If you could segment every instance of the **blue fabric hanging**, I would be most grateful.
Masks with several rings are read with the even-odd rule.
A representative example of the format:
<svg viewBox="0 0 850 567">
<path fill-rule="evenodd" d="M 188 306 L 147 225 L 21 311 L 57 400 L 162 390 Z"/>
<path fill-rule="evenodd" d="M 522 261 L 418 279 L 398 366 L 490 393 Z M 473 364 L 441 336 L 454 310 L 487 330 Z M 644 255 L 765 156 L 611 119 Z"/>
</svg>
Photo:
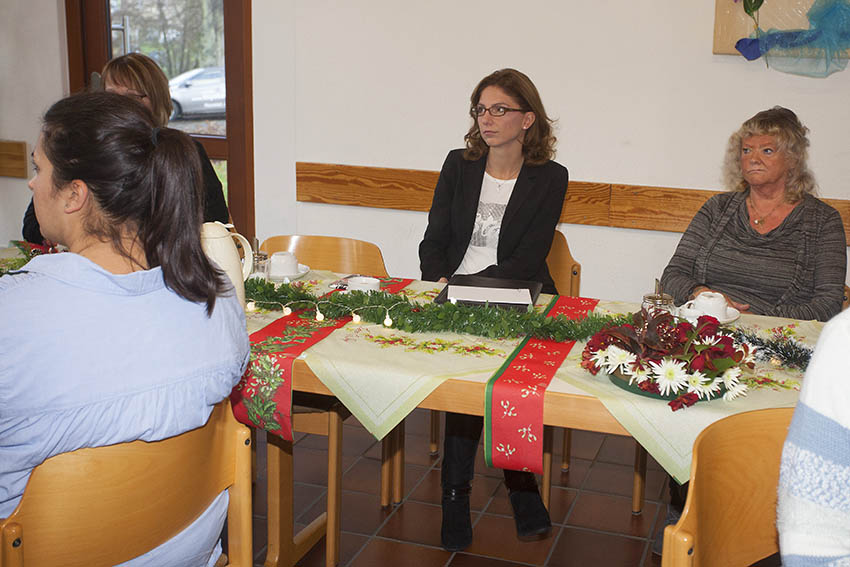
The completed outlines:
<svg viewBox="0 0 850 567">
<path fill-rule="evenodd" d="M 847 55 L 845 50 L 850 49 L 850 2 L 846 0 L 816 0 L 807 14 L 810 26 L 809 30 L 776 30 L 760 31 L 753 37 L 740 39 L 734 47 L 748 60 L 754 60 L 764 56 L 771 67 L 784 72 L 815 77 L 825 77 L 833 73 L 844 69 L 847 65 Z"/>
</svg>

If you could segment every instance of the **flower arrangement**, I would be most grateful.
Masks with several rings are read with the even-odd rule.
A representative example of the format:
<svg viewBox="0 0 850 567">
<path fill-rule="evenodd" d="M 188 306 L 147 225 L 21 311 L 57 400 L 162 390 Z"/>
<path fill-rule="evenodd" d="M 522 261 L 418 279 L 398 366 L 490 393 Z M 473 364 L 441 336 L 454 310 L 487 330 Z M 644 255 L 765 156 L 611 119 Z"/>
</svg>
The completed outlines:
<svg viewBox="0 0 850 567">
<path fill-rule="evenodd" d="M 601 370 L 610 375 L 613 382 L 625 388 L 668 400 L 673 411 L 690 406 L 702 399 L 709 400 L 722 396 L 727 401 L 746 394 L 748 388 L 740 379 L 744 370 L 754 368 L 756 347 L 735 340 L 731 335 L 720 331 L 718 320 L 709 316 L 701 316 L 695 325 L 683 320 L 678 320 L 665 311 L 645 309 L 632 315 L 632 323 L 602 329 L 590 338 L 582 354 L 582 366 L 595 375 Z"/>
</svg>

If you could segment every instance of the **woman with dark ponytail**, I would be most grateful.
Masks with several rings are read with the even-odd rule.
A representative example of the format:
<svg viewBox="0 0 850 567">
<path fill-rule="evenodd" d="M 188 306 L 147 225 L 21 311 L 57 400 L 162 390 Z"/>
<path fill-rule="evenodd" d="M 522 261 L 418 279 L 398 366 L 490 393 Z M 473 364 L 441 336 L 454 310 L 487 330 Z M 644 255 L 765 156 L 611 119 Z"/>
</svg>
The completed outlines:
<svg viewBox="0 0 850 567">
<path fill-rule="evenodd" d="M 29 185 L 33 193 L 34 210 L 45 238 L 68 247 L 68 253 L 37 256 L 18 272 L 0 277 L 0 515 L 6 518 L 18 503 L 33 467 L 58 453 L 140 439 L 154 442 L 204 425 L 214 405 L 226 397 L 243 372 L 249 352 L 243 312 L 225 275 L 208 260 L 201 247 L 202 197 L 200 162 L 190 137 L 178 131 L 157 126 L 149 110 L 129 97 L 108 93 L 79 94 L 59 101 L 47 111 L 33 158 L 35 174 Z M 226 490 L 185 530 L 155 550 L 130 561 L 127 565 L 213 565 L 221 553 L 217 541 L 227 512 Z"/>
<path fill-rule="evenodd" d="M 151 111 L 156 126 L 161 128 L 167 126 L 172 110 L 172 101 L 170 97 L 168 80 L 165 74 L 153 59 L 141 53 L 128 53 L 108 61 L 102 70 L 103 90 L 125 96 L 139 102 Z M 197 152 L 200 162 L 203 193 L 203 217 L 205 221 L 229 222 L 229 214 L 221 183 L 203 146 L 193 138 L 193 151 Z M 41 232 L 32 201 L 24 215 L 22 234 L 26 241 L 36 244 L 52 244 Z"/>
</svg>

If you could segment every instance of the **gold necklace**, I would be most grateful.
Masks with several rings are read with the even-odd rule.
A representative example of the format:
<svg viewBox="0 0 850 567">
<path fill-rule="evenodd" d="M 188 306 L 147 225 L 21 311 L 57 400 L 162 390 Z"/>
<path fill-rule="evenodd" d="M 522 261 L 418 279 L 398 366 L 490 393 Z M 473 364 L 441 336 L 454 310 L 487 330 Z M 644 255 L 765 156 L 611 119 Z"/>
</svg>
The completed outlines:
<svg viewBox="0 0 850 567">
<path fill-rule="evenodd" d="M 774 206 L 767 214 L 761 215 L 754 203 L 752 197 L 748 197 L 752 210 L 756 213 L 756 217 L 761 217 L 759 218 L 753 218 L 752 221 L 754 225 L 759 226 L 763 224 L 769 216 L 773 214 L 783 202 L 782 200 Z"/>
</svg>

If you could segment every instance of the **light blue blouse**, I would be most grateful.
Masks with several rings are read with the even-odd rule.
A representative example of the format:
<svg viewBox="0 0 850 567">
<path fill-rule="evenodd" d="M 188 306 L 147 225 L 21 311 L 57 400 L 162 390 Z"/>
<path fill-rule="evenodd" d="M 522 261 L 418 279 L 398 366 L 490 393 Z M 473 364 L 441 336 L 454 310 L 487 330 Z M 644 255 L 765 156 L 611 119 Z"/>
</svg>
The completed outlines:
<svg viewBox="0 0 850 567">
<path fill-rule="evenodd" d="M 226 397 L 239 379 L 248 360 L 249 345 L 243 312 L 234 294 L 218 298 L 211 318 L 206 315 L 205 305 L 187 301 L 166 288 L 160 268 L 123 275 L 112 274 L 77 254 L 65 253 L 35 257 L 19 273 L 0 277 L 0 517 L 8 517 L 19 501 L 32 469 L 50 456 L 84 447 L 95 447 L 140 439 L 153 442 L 204 425 L 214 405 Z M 227 496 L 226 491 L 186 530 L 158 548 L 126 565 L 213 565 L 219 553 L 217 543 L 226 514 Z"/>
</svg>

